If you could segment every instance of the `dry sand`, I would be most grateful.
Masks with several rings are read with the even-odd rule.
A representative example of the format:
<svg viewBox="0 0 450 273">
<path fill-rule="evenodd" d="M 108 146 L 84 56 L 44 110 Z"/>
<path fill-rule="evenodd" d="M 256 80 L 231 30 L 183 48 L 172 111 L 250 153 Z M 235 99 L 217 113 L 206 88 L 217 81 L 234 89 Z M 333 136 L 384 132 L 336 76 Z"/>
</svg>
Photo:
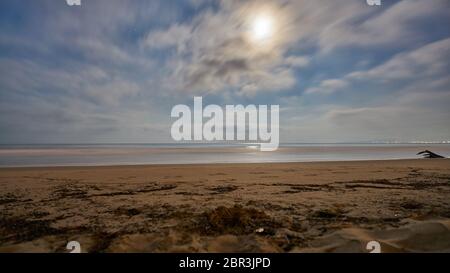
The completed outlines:
<svg viewBox="0 0 450 273">
<path fill-rule="evenodd" d="M 80 241 L 83 252 L 367 252 L 366 243 L 373 240 L 380 242 L 382 252 L 450 252 L 450 159 L 430 160 L 413 160 L 304 163 L 133 166 L 89 167 L 11 168 L 0 169 L 0 252 L 68 252 L 65 248 L 68 241 Z"/>
</svg>

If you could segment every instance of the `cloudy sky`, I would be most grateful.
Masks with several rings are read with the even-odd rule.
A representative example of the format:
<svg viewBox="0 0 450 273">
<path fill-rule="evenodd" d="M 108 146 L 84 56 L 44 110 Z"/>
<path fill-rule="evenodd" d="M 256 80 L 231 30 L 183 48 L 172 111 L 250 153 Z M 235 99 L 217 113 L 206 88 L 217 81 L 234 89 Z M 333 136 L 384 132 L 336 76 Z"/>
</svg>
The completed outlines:
<svg viewBox="0 0 450 273">
<path fill-rule="evenodd" d="M 280 104 L 280 137 L 282 142 L 321 142 L 450 140 L 450 0 L 384 0 L 381 7 L 369 7 L 364 0 L 281 0 L 277 1 L 197 0 L 128 1 L 122 0 L 82 0 L 82 7 L 68 6 L 64 0 L 1 0 L 0 5 L 0 143 L 79 143 L 170 142 L 171 113 L 172 106 L 180 103 L 192 104 L 194 95 L 203 96 L 205 104 Z"/>
</svg>

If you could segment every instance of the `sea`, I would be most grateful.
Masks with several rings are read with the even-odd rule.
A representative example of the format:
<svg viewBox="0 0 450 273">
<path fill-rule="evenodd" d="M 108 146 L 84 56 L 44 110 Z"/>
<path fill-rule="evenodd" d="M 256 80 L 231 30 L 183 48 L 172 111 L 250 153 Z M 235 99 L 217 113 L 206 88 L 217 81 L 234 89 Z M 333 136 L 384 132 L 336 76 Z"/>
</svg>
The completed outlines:
<svg viewBox="0 0 450 273">
<path fill-rule="evenodd" d="M 450 157 L 450 144 L 372 144 L 350 143 L 333 144 L 321 143 L 289 143 L 281 144 L 278 150 L 271 152 L 260 152 L 258 144 L 248 143 L 216 143 L 162 144 L 40 144 L 18 145 L 0 145 L 0 167 L 70 166 L 134 165 L 157 164 L 193 164 L 216 163 L 259 163 L 282 162 L 306 162 L 331 161 L 417 159 L 422 157 L 416 153 L 427 149 L 446 157 Z"/>
</svg>

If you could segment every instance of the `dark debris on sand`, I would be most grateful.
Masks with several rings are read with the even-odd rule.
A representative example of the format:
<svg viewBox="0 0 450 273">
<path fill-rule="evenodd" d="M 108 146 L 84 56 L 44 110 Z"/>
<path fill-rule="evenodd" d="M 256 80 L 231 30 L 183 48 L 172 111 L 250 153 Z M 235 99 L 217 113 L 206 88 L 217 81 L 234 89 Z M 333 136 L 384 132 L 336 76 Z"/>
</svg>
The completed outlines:
<svg viewBox="0 0 450 273">
<path fill-rule="evenodd" d="M 238 187 L 233 185 L 222 185 L 224 186 L 219 186 L 211 188 L 209 189 L 215 193 L 212 194 L 220 194 L 232 192 L 238 189 Z"/>
<path fill-rule="evenodd" d="M 208 235 L 227 234 L 240 235 L 254 233 L 255 229 L 262 228 L 266 230 L 270 230 L 280 226 L 282 226 L 272 219 L 265 213 L 253 208 L 245 208 L 239 205 L 236 205 L 232 207 L 226 207 L 222 206 L 218 207 L 213 210 L 201 214 L 199 224 L 200 225 L 199 230 Z"/>
<path fill-rule="evenodd" d="M 21 242 L 30 241 L 44 236 L 61 234 L 63 232 L 50 226 L 51 221 L 45 220 L 27 220 L 16 218 L 0 218 L 0 242 L 13 241 L 17 242 Z"/>
</svg>

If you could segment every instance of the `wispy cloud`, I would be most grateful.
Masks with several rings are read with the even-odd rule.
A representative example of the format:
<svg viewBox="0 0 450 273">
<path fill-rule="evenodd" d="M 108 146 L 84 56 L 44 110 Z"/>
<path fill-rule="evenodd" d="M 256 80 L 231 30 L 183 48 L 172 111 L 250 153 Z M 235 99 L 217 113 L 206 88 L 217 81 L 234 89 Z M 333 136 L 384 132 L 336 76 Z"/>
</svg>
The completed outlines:
<svg viewBox="0 0 450 273">
<path fill-rule="evenodd" d="M 235 0 L 147 1 L 93 0 L 84 2 L 81 8 L 72 9 L 62 1 L 45 0 L 26 4 L 20 1 L 6 0 L 0 2 L 0 142 L 70 142 L 99 140 L 130 142 L 169 141 L 170 111 L 172 105 L 191 101 L 193 95 L 204 95 L 206 100 L 220 104 L 231 103 L 279 104 L 283 110 L 281 120 L 281 138 L 285 141 L 302 141 L 360 139 L 391 136 L 401 138 L 414 134 L 432 138 L 450 138 L 446 105 L 450 103 L 449 94 L 450 18 L 450 3 L 446 0 L 405 0 L 386 3 L 381 7 L 370 7 L 360 0 L 301 0 L 243 1 Z M 257 16 L 269 12 L 274 21 L 274 32 L 268 42 L 255 41 L 251 34 L 252 24 Z M 426 133 L 418 129 L 424 126 L 430 126 Z M 10 14 L 21 14 L 20 20 Z"/>
</svg>

